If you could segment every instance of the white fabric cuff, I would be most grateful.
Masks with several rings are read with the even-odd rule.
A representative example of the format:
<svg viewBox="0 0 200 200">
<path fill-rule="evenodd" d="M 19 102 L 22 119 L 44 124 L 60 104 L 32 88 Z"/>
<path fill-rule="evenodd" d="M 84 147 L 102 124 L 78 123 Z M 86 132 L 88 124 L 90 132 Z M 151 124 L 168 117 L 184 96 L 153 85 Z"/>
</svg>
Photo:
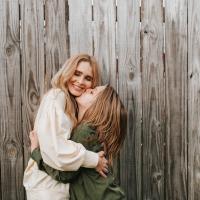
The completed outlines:
<svg viewBox="0 0 200 200">
<path fill-rule="evenodd" d="M 95 153 L 91 151 L 86 150 L 85 154 L 85 158 L 83 163 L 82 166 L 82 167 L 89 168 L 95 168 L 97 165 L 99 160 L 99 156 L 98 153 Z"/>
</svg>

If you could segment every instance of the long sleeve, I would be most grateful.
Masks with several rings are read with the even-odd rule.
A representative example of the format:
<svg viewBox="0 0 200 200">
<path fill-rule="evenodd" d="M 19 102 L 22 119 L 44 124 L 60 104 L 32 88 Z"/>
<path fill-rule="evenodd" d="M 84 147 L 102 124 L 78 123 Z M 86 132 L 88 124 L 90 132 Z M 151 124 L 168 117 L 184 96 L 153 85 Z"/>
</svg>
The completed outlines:
<svg viewBox="0 0 200 200">
<path fill-rule="evenodd" d="M 75 171 L 61 171 L 53 168 L 44 162 L 42 158 L 41 153 L 39 148 L 37 148 L 33 150 L 31 154 L 32 159 L 36 161 L 37 164 L 39 169 L 45 172 L 53 178 L 53 179 L 63 183 L 72 183 L 76 178 L 77 180 L 78 176 L 84 168 L 80 168 L 79 170 Z M 98 142 L 98 135 L 97 135 L 95 130 L 90 128 L 89 126 L 83 125 L 79 125 L 79 128 L 76 129 L 72 137 L 72 139 L 73 141 L 81 143 L 85 148 L 91 151 L 96 152 L 102 150 L 102 148 L 100 144 Z"/>
<path fill-rule="evenodd" d="M 39 169 L 45 172 L 49 175 L 55 180 L 64 183 L 70 183 L 76 179 L 79 174 L 81 169 L 80 169 L 77 171 L 60 171 L 53 168 L 48 165 L 43 161 L 40 150 L 41 149 L 37 148 L 33 150 L 31 154 L 32 159 L 36 161 L 37 164 Z"/>
<path fill-rule="evenodd" d="M 37 130 L 40 147 L 42 157 L 45 163 L 54 168 L 63 171 L 74 171 L 78 170 L 81 166 L 89 168 L 95 168 L 98 162 L 98 154 L 90 151 L 87 151 L 82 144 L 73 142 L 74 141 L 69 140 L 71 134 L 72 128 L 72 123 L 68 116 L 64 113 L 66 100 L 64 92 L 59 89 L 52 89 L 45 95 L 42 101 L 39 109 L 37 115 L 35 122 L 35 130 Z"/>
</svg>

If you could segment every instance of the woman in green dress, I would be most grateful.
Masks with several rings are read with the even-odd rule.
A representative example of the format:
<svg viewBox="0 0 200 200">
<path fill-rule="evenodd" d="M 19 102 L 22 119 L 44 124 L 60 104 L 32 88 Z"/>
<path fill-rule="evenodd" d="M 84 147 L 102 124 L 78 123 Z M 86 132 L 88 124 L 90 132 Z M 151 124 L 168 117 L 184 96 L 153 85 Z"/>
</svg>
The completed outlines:
<svg viewBox="0 0 200 200">
<path fill-rule="evenodd" d="M 125 199 L 124 191 L 116 184 L 112 171 L 113 164 L 113 160 L 119 152 L 120 148 L 123 143 L 126 133 L 127 117 L 127 113 L 118 95 L 111 86 L 100 86 L 93 89 L 88 89 L 86 92 L 76 99 L 79 111 L 78 114 L 78 119 L 79 123 L 73 131 L 71 139 L 72 140 L 78 143 L 82 143 L 86 149 L 95 152 L 104 151 L 109 162 L 109 167 L 107 175 L 107 178 L 100 176 L 98 172 L 94 169 L 85 168 L 81 167 L 78 171 L 71 172 L 67 171 L 60 171 L 52 168 L 43 162 L 38 145 L 37 136 L 33 131 L 30 136 L 32 149 L 33 149 L 31 156 L 37 163 L 39 167 L 39 169 L 44 171 L 53 178 L 58 181 L 64 183 L 70 183 L 70 200 L 120 200 Z"/>
</svg>

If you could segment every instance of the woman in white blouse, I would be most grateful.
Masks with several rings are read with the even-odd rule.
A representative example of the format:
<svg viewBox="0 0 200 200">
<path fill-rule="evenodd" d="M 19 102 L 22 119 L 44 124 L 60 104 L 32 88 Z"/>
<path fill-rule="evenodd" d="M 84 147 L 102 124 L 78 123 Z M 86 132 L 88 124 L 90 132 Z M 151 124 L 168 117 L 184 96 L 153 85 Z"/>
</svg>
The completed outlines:
<svg viewBox="0 0 200 200">
<path fill-rule="evenodd" d="M 88 168 L 95 168 L 104 177 L 107 169 L 107 161 L 104 157 L 102 152 L 96 153 L 86 150 L 82 145 L 69 140 L 72 129 L 77 124 L 77 111 L 74 97 L 78 97 L 89 88 L 93 88 L 99 84 L 98 64 L 94 58 L 95 57 L 84 54 L 80 54 L 70 58 L 57 73 L 52 80 L 52 89 L 43 97 L 36 118 L 34 128 L 38 135 L 41 153 L 45 163 L 56 169 L 66 171 L 76 171 L 82 166 Z M 23 183 L 26 190 L 28 200 L 64 200 L 69 199 L 69 184 L 65 184 L 59 183 L 43 172 L 38 169 L 36 162 L 30 159 L 24 174 L 24 179 Z"/>
</svg>

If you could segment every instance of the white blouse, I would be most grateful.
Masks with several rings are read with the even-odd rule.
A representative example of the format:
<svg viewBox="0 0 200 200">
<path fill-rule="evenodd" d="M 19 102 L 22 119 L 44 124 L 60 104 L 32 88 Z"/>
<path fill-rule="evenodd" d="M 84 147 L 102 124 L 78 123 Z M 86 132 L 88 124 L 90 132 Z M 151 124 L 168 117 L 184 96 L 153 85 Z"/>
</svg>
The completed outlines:
<svg viewBox="0 0 200 200">
<path fill-rule="evenodd" d="M 85 149 L 82 144 L 76 143 L 70 140 L 69 140 L 73 125 L 69 117 L 65 113 L 65 108 L 66 102 L 65 93 L 60 89 L 52 89 L 43 97 L 36 117 L 34 129 L 35 129 L 38 135 L 39 143 L 42 156 L 45 163 L 56 169 L 66 171 L 75 171 L 81 167 L 94 168 L 97 166 L 99 157 L 97 153 L 92 152 Z M 24 174 L 24 182 L 23 182 L 27 192 L 27 200 L 38 199 L 44 197 L 49 199 L 58 199 L 66 198 L 69 194 L 68 190 L 70 185 L 59 183 L 54 180 L 44 172 L 40 171 L 37 166 L 36 162 L 30 159 L 27 167 Z M 61 198 L 55 194 L 65 195 Z"/>
<path fill-rule="evenodd" d="M 87 150 L 82 145 L 69 140 L 73 126 L 71 121 L 64 111 L 65 109 L 66 100 L 65 95 L 63 91 L 59 89 L 51 89 L 44 97 L 39 108 L 37 116 L 35 122 L 35 130 L 37 131 L 39 140 L 40 148 L 43 159 L 45 163 L 56 169 L 66 171 L 76 171 L 81 166 L 89 168 L 96 168 L 98 161 L 98 154 Z"/>
</svg>

